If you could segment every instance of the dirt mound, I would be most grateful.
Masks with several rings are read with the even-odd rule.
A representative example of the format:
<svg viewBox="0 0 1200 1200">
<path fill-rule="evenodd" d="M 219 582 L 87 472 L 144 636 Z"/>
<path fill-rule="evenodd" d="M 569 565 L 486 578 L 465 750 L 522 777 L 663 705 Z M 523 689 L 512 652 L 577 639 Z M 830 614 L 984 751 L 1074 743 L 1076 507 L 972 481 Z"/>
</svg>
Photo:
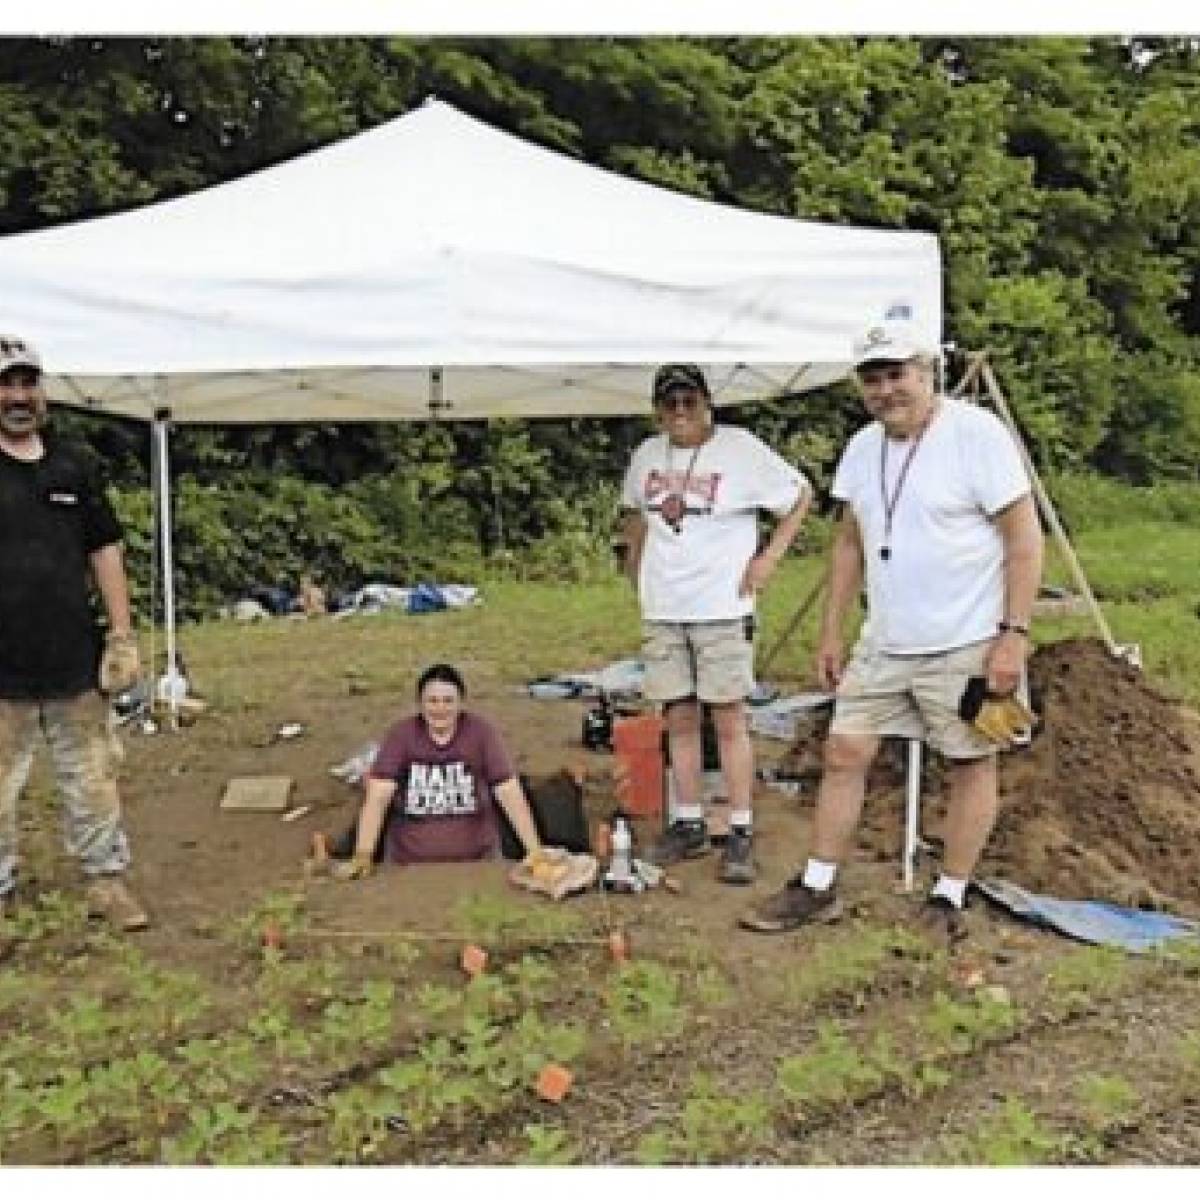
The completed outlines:
<svg viewBox="0 0 1200 1200">
<path fill-rule="evenodd" d="M 1153 687 L 1141 672 L 1110 656 L 1100 641 L 1077 638 L 1037 649 L 1030 662 L 1031 699 L 1042 720 L 1031 747 L 1003 755 L 1000 774 L 1001 812 L 980 866 L 980 873 L 1001 875 L 1034 890 L 1068 898 L 1104 899 L 1127 905 L 1200 913 L 1200 717 Z M 863 850 L 881 859 L 899 855 L 903 821 L 903 754 L 885 751 L 871 774 L 860 843 Z M 936 758 L 927 765 L 922 833 L 933 841 L 940 837 L 947 800 L 947 776 Z M 788 757 L 801 774 L 815 774 L 823 730 L 811 730 L 793 748 Z"/>
<path fill-rule="evenodd" d="M 1071 639 L 1038 650 L 1030 664 L 1031 696 L 1043 722 L 1031 747 L 1001 760 L 1001 814 L 986 855 L 987 865 L 1037 890 L 1075 898 L 1096 897 L 1129 904 L 1175 907 L 1200 903 L 1200 720 L 1182 705 L 1157 691 L 1140 672 L 1110 656 L 1100 641 Z"/>
</svg>

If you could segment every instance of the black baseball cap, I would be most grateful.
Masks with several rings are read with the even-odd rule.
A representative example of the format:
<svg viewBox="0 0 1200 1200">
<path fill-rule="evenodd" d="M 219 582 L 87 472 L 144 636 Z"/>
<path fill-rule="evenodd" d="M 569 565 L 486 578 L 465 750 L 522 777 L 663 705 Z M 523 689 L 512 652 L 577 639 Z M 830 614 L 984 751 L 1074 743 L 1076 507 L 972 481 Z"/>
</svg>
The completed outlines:
<svg viewBox="0 0 1200 1200">
<path fill-rule="evenodd" d="M 707 398 L 711 395 L 707 381 L 700 367 L 695 364 L 674 363 L 661 366 L 655 373 L 652 390 L 652 399 L 656 403 L 662 399 L 673 389 L 680 388 L 701 391 Z"/>
</svg>

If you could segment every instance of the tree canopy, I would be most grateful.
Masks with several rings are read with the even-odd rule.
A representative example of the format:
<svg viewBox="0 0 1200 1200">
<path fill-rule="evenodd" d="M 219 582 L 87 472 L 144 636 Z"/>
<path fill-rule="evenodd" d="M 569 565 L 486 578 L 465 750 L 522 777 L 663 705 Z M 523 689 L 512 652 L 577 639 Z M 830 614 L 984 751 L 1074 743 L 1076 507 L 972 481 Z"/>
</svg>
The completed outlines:
<svg viewBox="0 0 1200 1200">
<path fill-rule="evenodd" d="M 935 232 L 945 251 L 947 335 L 962 347 L 988 350 L 1040 465 L 1055 469 L 1090 469 L 1136 481 L 1200 478 L 1200 77 L 1197 40 L 1081 37 L 964 38 L 402 37 L 13 38 L 0 40 L 0 232 L 11 233 L 126 209 L 234 178 L 397 116 L 432 94 L 519 136 L 596 164 L 688 193 L 779 215 Z M 488 538 L 533 536 L 552 519 L 550 498 L 574 503 L 598 480 L 613 480 L 640 425 L 528 422 L 458 430 L 358 429 L 199 431 L 180 441 L 184 470 L 271 470 L 337 483 L 404 466 L 444 487 L 449 472 Z M 849 392 L 765 405 L 741 417 L 796 453 L 819 479 L 860 414 Z M 130 433 L 88 434 L 131 473 L 138 471 Z M 540 490 L 535 501 L 521 492 L 533 479 Z"/>
</svg>

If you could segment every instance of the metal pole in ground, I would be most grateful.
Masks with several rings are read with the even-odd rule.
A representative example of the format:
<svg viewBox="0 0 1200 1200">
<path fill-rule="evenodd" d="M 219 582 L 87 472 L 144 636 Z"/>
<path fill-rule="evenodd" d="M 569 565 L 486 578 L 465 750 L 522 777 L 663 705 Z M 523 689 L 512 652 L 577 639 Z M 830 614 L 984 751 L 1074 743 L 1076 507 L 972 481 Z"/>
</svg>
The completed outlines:
<svg viewBox="0 0 1200 1200">
<path fill-rule="evenodd" d="M 915 865 L 919 836 L 921 779 L 922 759 L 922 741 L 912 737 L 907 744 L 906 811 L 902 866 L 904 892 L 911 893 L 914 887 Z"/>
</svg>

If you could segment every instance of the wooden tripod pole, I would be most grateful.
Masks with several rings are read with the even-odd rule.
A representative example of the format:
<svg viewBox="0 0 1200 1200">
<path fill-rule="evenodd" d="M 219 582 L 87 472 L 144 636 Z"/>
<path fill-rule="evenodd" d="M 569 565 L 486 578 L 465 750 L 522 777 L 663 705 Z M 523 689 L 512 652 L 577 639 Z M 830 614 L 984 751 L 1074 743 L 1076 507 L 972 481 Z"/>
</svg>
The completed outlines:
<svg viewBox="0 0 1200 1200">
<path fill-rule="evenodd" d="M 1030 479 L 1038 506 L 1051 531 L 1076 586 L 1083 597 L 1110 653 L 1116 657 L 1123 657 L 1084 573 L 1082 567 L 1034 465 L 996 378 L 984 355 L 978 355 L 973 365 L 981 376 L 992 402 L 1012 434 Z"/>
<path fill-rule="evenodd" d="M 819 597 L 825 586 L 828 578 L 828 572 L 822 574 L 801 602 L 783 630 L 763 659 L 757 671 L 760 676 L 765 676 L 783 647 L 794 634 Z"/>
</svg>

